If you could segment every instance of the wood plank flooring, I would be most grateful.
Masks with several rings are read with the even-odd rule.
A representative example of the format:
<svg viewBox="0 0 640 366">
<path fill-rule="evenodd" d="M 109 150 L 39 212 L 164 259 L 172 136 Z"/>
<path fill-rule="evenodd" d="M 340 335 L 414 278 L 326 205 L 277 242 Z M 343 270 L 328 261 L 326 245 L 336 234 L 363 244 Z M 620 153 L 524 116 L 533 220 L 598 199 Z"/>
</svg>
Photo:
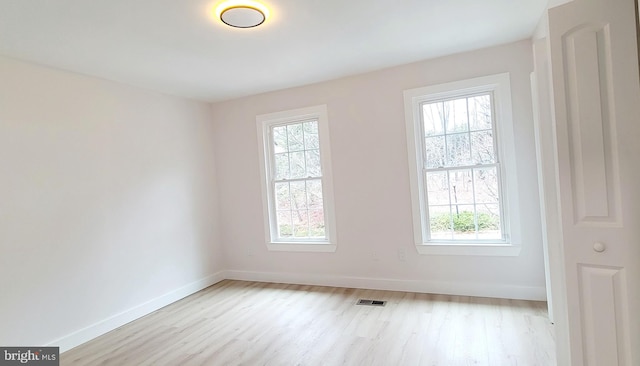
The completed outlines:
<svg viewBox="0 0 640 366">
<path fill-rule="evenodd" d="M 502 366 L 525 365 L 556 366 L 553 326 L 548 321 L 545 302 L 524 301 L 313 286 L 234 281 L 226 280 L 66 352 L 61 355 L 61 365 L 285 365 L 440 365 L 444 366 L 473 365 Z M 385 307 L 360 306 L 355 304 L 359 298 L 387 300 Z"/>
</svg>

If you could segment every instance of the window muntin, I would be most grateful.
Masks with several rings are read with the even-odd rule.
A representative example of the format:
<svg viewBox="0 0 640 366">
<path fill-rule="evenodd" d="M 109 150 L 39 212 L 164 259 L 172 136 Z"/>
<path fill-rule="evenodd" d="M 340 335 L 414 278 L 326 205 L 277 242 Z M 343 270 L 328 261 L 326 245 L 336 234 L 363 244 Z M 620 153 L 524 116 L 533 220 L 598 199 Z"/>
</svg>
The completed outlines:
<svg viewBox="0 0 640 366">
<path fill-rule="evenodd" d="M 518 256 L 521 250 L 520 216 L 518 178 L 516 163 L 516 137 L 514 130 L 511 103 L 511 85 L 509 72 L 421 87 L 404 91 L 406 130 L 414 240 L 417 251 L 421 254 L 435 255 Z M 448 220 L 442 219 L 444 230 L 434 230 L 435 235 L 431 235 L 431 218 L 439 214 L 452 215 L 453 210 L 450 205 L 452 181 L 456 184 L 456 194 L 466 194 L 466 201 L 460 201 L 460 195 L 457 204 L 468 210 L 473 207 L 470 197 L 478 204 L 495 205 L 495 193 L 486 187 L 478 186 L 477 182 L 488 182 L 490 188 L 495 186 L 496 179 L 499 190 L 498 207 L 500 211 L 500 238 L 494 233 L 496 239 L 482 238 L 454 238 L 450 216 Z M 452 120 L 446 124 L 436 121 L 425 126 L 424 105 L 436 112 L 445 113 L 445 106 L 432 103 L 449 102 L 448 115 Z M 477 107 L 470 98 L 478 97 L 489 94 L 491 103 L 491 119 L 473 112 Z M 482 131 L 487 142 L 493 141 L 493 148 L 485 152 L 472 148 L 471 133 Z M 462 104 L 462 98 L 468 103 L 467 112 L 472 111 L 466 118 L 464 113 L 450 113 L 456 104 Z M 427 137 L 439 137 L 440 144 L 430 144 L 428 158 L 425 146 Z M 477 211 L 467 221 L 471 221 L 475 236 Z M 448 137 L 453 146 L 446 145 L 447 135 L 461 135 Z M 448 159 L 459 165 L 445 165 Z M 466 192 L 457 190 L 466 184 Z M 492 139 L 488 139 L 490 129 Z M 429 211 L 429 203 L 434 207 Z M 431 182 L 427 180 L 428 171 Z M 489 120 L 493 125 L 488 127 Z M 496 206 L 488 206 L 491 210 Z"/>
<path fill-rule="evenodd" d="M 326 239 L 322 186 L 322 171 L 318 127 L 318 120 L 308 120 L 303 122 L 296 122 L 272 127 L 270 132 L 273 155 L 273 166 L 272 189 L 275 194 L 275 223 L 278 240 Z"/>
<path fill-rule="evenodd" d="M 420 104 L 423 165 L 422 172 L 426 195 L 424 211 L 428 219 L 425 240 L 430 241 L 499 241 L 504 240 L 503 220 L 500 179 L 500 167 L 496 150 L 493 93 L 486 92 L 478 94 L 426 101 Z"/>
<path fill-rule="evenodd" d="M 266 114 L 256 116 L 258 136 L 264 218 L 265 238 L 268 249 L 278 251 L 334 252 L 336 248 L 335 218 L 333 202 L 333 192 L 328 121 L 326 105 L 310 107 Z"/>
</svg>

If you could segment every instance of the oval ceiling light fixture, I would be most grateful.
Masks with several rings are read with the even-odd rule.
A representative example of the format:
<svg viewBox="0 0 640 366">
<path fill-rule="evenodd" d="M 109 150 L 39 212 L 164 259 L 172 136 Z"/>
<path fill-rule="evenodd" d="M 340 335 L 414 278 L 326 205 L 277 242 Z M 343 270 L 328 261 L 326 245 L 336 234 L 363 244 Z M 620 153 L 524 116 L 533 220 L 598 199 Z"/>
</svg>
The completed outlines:
<svg viewBox="0 0 640 366">
<path fill-rule="evenodd" d="M 241 28 L 250 28 L 258 26 L 265 22 L 269 15 L 269 11 L 267 7 L 258 1 L 248 0 L 227 0 L 219 4 L 216 9 L 216 15 L 222 22 L 232 27 Z"/>
</svg>

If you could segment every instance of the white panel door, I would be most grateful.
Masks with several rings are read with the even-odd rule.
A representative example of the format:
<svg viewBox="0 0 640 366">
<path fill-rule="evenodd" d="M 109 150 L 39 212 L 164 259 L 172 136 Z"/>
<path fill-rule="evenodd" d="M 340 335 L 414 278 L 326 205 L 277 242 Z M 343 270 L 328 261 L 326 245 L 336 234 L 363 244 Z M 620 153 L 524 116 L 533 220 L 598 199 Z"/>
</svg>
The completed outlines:
<svg viewBox="0 0 640 366">
<path fill-rule="evenodd" d="M 558 194 L 560 205 L 570 343 L 571 364 L 593 366 L 640 365 L 640 84 L 634 0 L 577 0 L 549 10 L 549 36 L 553 97 L 553 107 L 558 157 Z"/>
</svg>

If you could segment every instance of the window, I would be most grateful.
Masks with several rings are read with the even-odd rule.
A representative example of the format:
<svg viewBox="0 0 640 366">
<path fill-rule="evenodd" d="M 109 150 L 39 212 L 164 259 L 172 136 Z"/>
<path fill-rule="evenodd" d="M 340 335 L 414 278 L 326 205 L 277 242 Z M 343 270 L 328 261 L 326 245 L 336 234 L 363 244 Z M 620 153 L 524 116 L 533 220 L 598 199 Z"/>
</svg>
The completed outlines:
<svg viewBox="0 0 640 366">
<path fill-rule="evenodd" d="M 263 179 L 262 183 L 265 213 L 265 229 L 268 248 L 273 250 L 310 251 L 335 251 L 335 241 L 332 187 L 328 129 L 326 105 L 257 116 L 257 121 L 260 145 L 260 160 Z"/>
<path fill-rule="evenodd" d="M 516 255 L 520 252 L 511 230 L 517 211 L 515 200 L 509 199 L 516 192 L 513 139 L 511 116 L 509 74 L 492 76 L 405 91 L 405 102 L 409 156 L 411 167 L 411 185 L 414 220 L 414 236 L 419 252 L 427 254 L 461 254 Z"/>
</svg>

